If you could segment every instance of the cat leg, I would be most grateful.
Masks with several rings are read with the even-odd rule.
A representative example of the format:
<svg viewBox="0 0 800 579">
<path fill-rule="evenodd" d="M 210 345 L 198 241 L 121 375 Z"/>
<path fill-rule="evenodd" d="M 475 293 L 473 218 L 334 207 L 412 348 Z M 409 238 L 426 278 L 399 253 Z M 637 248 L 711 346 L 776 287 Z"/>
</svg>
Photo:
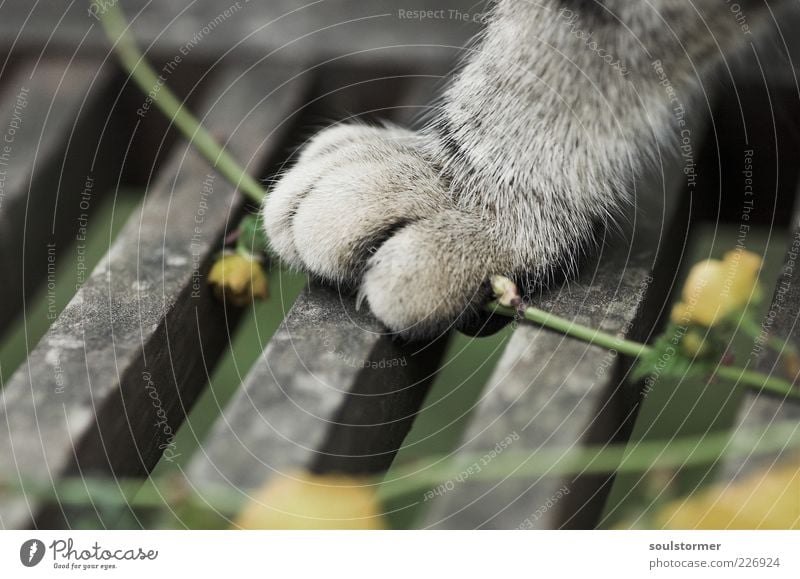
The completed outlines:
<svg viewBox="0 0 800 579">
<path fill-rule="evenodd" d="M 336 126 L 315 136 L 263 205 L 266 230 L 274 251 L 289 263 L 323 279 L 357 289 L 360 299 L 393 331 L 408 337 L 426 337 L 474 322 L 489 293 L 487 279 L 493 273 L 529 280 L 546 280 L 554 271 L 570 270 L 598 224 L 609 222 L 630 199 L 629 185 L 656 149 L 673 139 L 673 103 L 664 87 L 662 71 L 675 91 L 687 99 L 696 86 L 699 71 L 736 40 L 739 25 L 718 0 L 609 0 L 602 2 L 567 0 L 500 0 L 480 41 L 467 49 L 469 57 L 444 94 L 436 118 L 421 132 L 356 125 Z"/>
</svg>

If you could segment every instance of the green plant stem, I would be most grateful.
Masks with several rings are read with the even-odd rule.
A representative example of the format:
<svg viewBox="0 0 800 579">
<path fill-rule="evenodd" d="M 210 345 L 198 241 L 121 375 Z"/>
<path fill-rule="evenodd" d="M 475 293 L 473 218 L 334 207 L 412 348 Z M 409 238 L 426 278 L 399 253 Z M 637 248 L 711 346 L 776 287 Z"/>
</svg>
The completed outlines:
<svg viewBox="0 0 800 579">
<path fill-rule="evenodd" d="M 773 336 L 768 336 L 765 342 L 767 346 L 780 355 L 797 356 L 797 351 L 793 344 Z M 746 334 L 755 340 L 763 339 L 762 337 L 764 333 L 763 328 L 745 316 L 740 321 L 740 326 Z"/>
<path fill-rule="evenodd" d="M 492 459 L 492 468 L 476 469 L 468 477 L 470 481 L 486 480 L 491 481 L 519 478 L 530 481 L 543 476 L 567 478 L 579 475 L 613 473 L 638 473 L 658 469 L 675 469 L 714 464 L 724 455 L 727 459 L 746 458 L 761 454 L 770 454 L 798 446 L 800 442 L 800 427 L 795 421 L 783 421 L 763 430 L 738 431 L 734 437 L 728 431 L 699 437 L 691 436 L 662 440 L 639 442 L 635 444 L 614 444 L 606 446 L 572 447 L 566 450 L 543 449 L 527 452 L 509 450 Z M 414 462 L 393 471 L 393 479 L 385 481 L 380 491 L 380 497 L 384 501 L 433 488 L 460 475 L 476 465 L 480 465 L 484 455 L 460 456 L 457 462 L 445 457 L 436 457 Z"/>
<path fill-rule="evenodd" d="M 641 442 L 635 445 L 617 444 L 525 451 L 509 449 L 492 460 L 492 468 L 476 469 L 470 480 L 494 481 L 509 478 L 531 479 L 542 476 L 570 477 L 582 474 L 627 473 L 646 472 L 655 468 L 674 469 L 715 463 L 722 456 L 731 459 L 771 454 L 800 446 L 800 427 L 795 421 L 785 420 L 766 428 L 738 431 L 733 438 L 726 432 L 702 436 L 686 436 L 669 440 Z M 85 506 L 92 505 L 96 508 L 157 508 L 168 504 L 173 508 L 186 508 L 198 511 L 214 511 L 231 515 L 237 513 L 248 500 L 248 493 L 215 486 L 193 489 L 178 478 L 149 479 L 143 482 L 131 479 L 86 478 L 66 478 L 53 484 L 41 481 L 20 481 L 16 478 L 0 482 L 0 499 L 6 496 L 18 496 L 65 505 Z M 413 462 L 394 471 L 392 480 L 366 479 L 364 484 L 380 485 L 380 496 L 383 501 L 430 489 L 461 474 L 464 469 L 480 463 L 483 455 L 461 455 L 456 461 L 444 455 Z"/>
<path fill-rule="evenodd" d="M 610 350 L 614 350 L 631 357 L 637 358 L 643 355 L 652 353 L 652 348 L 640 343 L 623 339 L 605 332 L 582 325 L 531 306 L 525 307 L 522 311 L 502 306 L 498 302 L 494 301 L 486 305 L 487 311 L 509 317 L 516 318 L 521 315 L 526 319 L 563 334 L 591 344 L 600 346 Z M 731 366 L 719 366 L 716 371 L 716 375 L 740 383 L 753 387 L 760 391 L 768 391 L 774 394 L 784 397 L 800 398 L 800 393 L 794 388 L 792 384 L 783 379 Z"/>
<path fill-rule="evenodd" d="M 82 478 L 68 478 L 52 483 L 40 481 L 19 481 L 0 483 L 0 497 L 9 494 L 62 505 L 81 506 L 93 506 L 98 509 L 125 507 L 136 508 L 156 508 L 168 505 L 172 508 L 189 508 L 198 511 L 214 510 L 226 514 L 236 514 L 246 501 L 247 496 L 238 492 L 232 492 L 226 488 L 208 487 L 199 492 L 189 489 L 185 483 L 168 478 L 158 480 L 153 478 L 144 481 L 133 479 L 109 479 L 84 477 Z"/>
<path fill-rule="evenodd" d="M 750 386 L 760 391 L 768 391 L 779 396 L 789 398 L 800 399 L 800 394 L 792 384 L 785 380 L 757 372 L 746 370 L 742 368 L 730 366 L 719 366 L 716 370 L 715 374 L 720 377 Z"/>
<path fill-rule="evenodd" d="M 212 165 L 223 176 L 241 191 L 257 203 L 261 203 L 267 192 L 212 136 L 198 120 L 163 82 L 141 53 L 131 33 L 125 17 L 118 3 L 109 3 L 105 10 L 98 14 L 107 35 L 124 68 L 139 87 L 172 122 L 189 141 Z M 159 86 L 157 91 L 152 90 Z"/>
<path fill-rule="evenodd" d="M 494 301 L 487 304 L 487 308 L 490 312 L 500 314 L 509 317 L 517 317 L 521 314 L 528 320 L 539 324 L 543 326 L 588 343 L 600 346 L 610 350 L 614 350 L 630 357 L 638 357 L 650 352 L 650 348 L 644 344 L 620 338 L 596 329 L 590 328 L 531 306 L 526 306 L 522 312 L 502 306 L 498 302 Z"/>
</svg>

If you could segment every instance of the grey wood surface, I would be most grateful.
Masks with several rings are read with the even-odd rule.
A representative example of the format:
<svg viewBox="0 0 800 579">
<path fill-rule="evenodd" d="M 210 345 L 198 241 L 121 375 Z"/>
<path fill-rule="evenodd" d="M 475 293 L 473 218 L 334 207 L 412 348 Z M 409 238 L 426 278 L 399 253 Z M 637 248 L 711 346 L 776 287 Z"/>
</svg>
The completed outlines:
<svg viewBox="0 0 800 579">
<path fill-rule="evenodd" d="M 276 56 L 290 61 L 319 62 L 351 54 L 354 62 L 394 62 L 401 65 L 434 60 L 453 62 L 465 44 L 480 30 L 487 11 L 488 1 L 473 3 L 453 0 L 271 0 L 262 2 L 242 0 L 198 0 L 191 2 L 168 2 L 153 0 L 118 0 L 132 21 L 137 36 L 157 54 L 174 54 L 188 46 L 195 57 L 214 57 L 238 44 L 242 55 L 257 58 L 276 50 Z M 108 50 L 95 16 L 109 0 L 6 0 L 0 7 L 0 46 L 11 55 L 39 54 L 45 46 L 55 54 L 70 54 L 78 48 L 97 57 Z M 783 32 L 754 36 L 759 49 L 785 43 L 792 54 L 799 54 L 800 42 L 790 32 L 800 23 L 800 12 L 785 3 L 783 11 L 777 11 L 776 18 Z M 761 58 L 768 75 L 780 75 L 791 81 L 793 74 L 791 61 L 784 57 L 776 59 Z M 428 17 L 420 18 L 414 14 L 425 10 Z"/>
<path fill-rule="evenodd" d="M 177 452 L 171 445 L 172 437 L 207 379 L 207 373 L 228 341 L 228 330 L 239 314 L 211 297 L 204 277 L 230 223 L 235 223 L 244 199 L 184 141 L 179 141 L 139 210 L 135 210 L 112 247 L 24 364 L 3 388 L 0 412 L 0 471 L 20 476 L 20 480 L 51 481 L 66 475 L 141 476 L 151 469 L 162 455 Z M 229 141 L 230 152 L 256 173 L 273 154 L 281 152 L 292 116 L 305 98 L 306 82 L 290 80 L 296 71 L 269 67 L 253 69 L 246 74 L 232 68 L 213 79 L 201 106 L 210 130 Z M 36 504 L 11 499 L 0 502 L 0 525 L 17 528 L 36 513 Z M 35 523 L 50 526 L 68 525 L 57 509 L 50 509 Z"/>
<path fill-rule="evenodd" d="M 121 4 L 133 25 L 134 31 L 143 44 L 162 54 L 189 52 L 196 58 L 219 54 L 237 45 L 241 56 L 261 57 L 274 51 L 276 58 L 297 62 L 319 62 L 351 54 L 353 62 L 392 61 L 406 65 L 425 60 L 453 60 L 466 41 L 481 28 L 481 16 L 485 9 L 482 3 L 470 4 L 454 0 L 374 0 L 367 2 L 360 0 L 271 0 L 263 2 L 204 0 L 188 3 L 145 0 L 121 0 Z M 106 44 L 96 19 L 89 14 L 88 6 L 97 14 L 104 1 L 51 0 L 35 2 L 27 0 L 7 0 L 0 8 L 0 42 L 15 53 L 38 52 L 47 44 L 55 50 L 71 52 L 78 48 L 98 55 L 105 51 Z M 431 10 L 436 13 L 425 19 L 414 18 L 411 14 L 420 10 Z"/>
<path fill-rule="evenodd" d="M 232 487 L 235 491 L 244 493 L 283 473 L 306 469 L 323 472 L 376 473 L 387 468 L 403 440 L 436 371 L 443 344 L 405 344 L 392 338 L 365 308 L 355 311 L 352 294 L 342 294 L 335 289 L 312 284 L 300 296 L 259 360 L 249 373 L 242 388 L 223 413 L 187 472 L 191 485 Z"/>
<path fill-rule="evenodd" d="M 500 479 L 496 482 L 479 482 L 470 478 L 470 471 L 491 472 L 492 451 L 516 453 L 523 458 L 534 449 L 568 450 L 587 443 L 602 444 L 621 437 L 626 423 L 635 411 L 638 398 L 636 393 L 622 390 L 621 379 L 629 365 L 608 351 L 523 322 L 512 336 L 485 390 L 454 459 L 462 455 L 484 457 L 476 466 L 465 461 L 466 476 L 457 481 L 444 481 L 439 493 L 427 500 L 426 528 L 451 528 L 544 529 L 562 527 L 589 528 L 598 514 L 610 485 L 609 477 L 549 477 Z M 643 339 L 658 317 L 673 280 L 675 252 L 679 253 L 686 224 L 681 199 L 685 183 L 679 163 L 664 150 L 661 165 L 637 182 L 638 207 L 624 238 L 611 238 L 593 267 L 586 267 L 577 281 L 533 299 L 533 304 L 576 322 L 621 336 Z"/>
<path fill-rule="evenodd" d="M 24 303 L 45 280 L 66 245 L 75 239 L 79 226 L 78 216 L 90 214 L 96 197 L 116 179 L 124 151 L 122 147 L 97 147 L 104 129 L 114 130 L 114 125 L 106 126 L 110 104 L 117 83 L 109 67 L 101 68 L 96 61 L 69 63 L 61 58 L 42 61 L 28 60 L 9 68 L 0 81 L 2 92 L 0 96 L 0 269 L 11 283 L 5 283 L 0 304 L 0 335 L 23 310 Z M 91 200 L 82 207 L 82 194 L 86 189 Z"/>
</svg>

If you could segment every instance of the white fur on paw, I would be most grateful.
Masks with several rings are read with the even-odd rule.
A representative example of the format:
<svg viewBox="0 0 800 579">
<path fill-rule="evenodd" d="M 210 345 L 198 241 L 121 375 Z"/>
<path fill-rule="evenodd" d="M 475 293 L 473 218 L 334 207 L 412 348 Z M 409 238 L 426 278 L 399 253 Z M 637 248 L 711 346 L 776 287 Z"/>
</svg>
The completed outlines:
<svg viewBox="0 0 800 579">
<path fill-rule="evenodd" d="M 285 173 L 266 198 L 262 211 L 264 226 L 273 250 L 285 263 L 299 268 L 303 265 L 297 253 L 292 231 L 291 222 L 298 209 L 299 205 L 318 179 L 336 160 L 336 156 L 327 154 L 362 134 L 365 128 L 357 125 L 340 125 L 321 132 L 310 141 L 302 150 L 295 165 Z"/>
<path fill-rule="evenodd" d="M 282 259 L 327 280 L 359 288 L 359 303 L 366 302 L 374 314 L 392 331 L 411 338 L 430 337 L 475 318 L 480 306 L 487 299 L 485 279 L 492 273 L 507 273 L 513 265 L 502 261 L 500 244 L 490 238 L 490 224 L 482 221 L 473 212 L 459 211 L 439 176 L 438 169 L 429 164 L 423 153 L 426 143 L 416 133 L 396 128 L 377 128 L 352 125 L 326 130 L 314 139 L 268 197 L 264 210 L 264 220 L 271 245 Z"/>
<path fill-rule="evenodd" d="M 371 259 L 363 279 L 359 297 L 365 299 L 373 313 L 392 331 L 410 338 L 431 337 L 474 320 L 480 307 L 487 299 L 485 280 L 496 271 L 509 271 L 509 264 L 500 262 L 500 253 L 492 249 L 496 246 L 487 236 L 487 228 L 471 215 L 455 210 L 447 210 L 404 228 L 389 239 Z"/>
<path fill-rule="evenodd" d="M 264 208 L 264 223 L 273 250 L 285 261 L 330 281 L 356 284 L 371 253 L 395 229 L 449 207 L 450 203 L 436 171 L 420 154 L 420 137 L 415 133 L 397 128 L 381 128 L 356 125 L 344 125 L 324 131 L 314 138 L 293 167 L 284 175 L 267 199 Z"/>
</svg>

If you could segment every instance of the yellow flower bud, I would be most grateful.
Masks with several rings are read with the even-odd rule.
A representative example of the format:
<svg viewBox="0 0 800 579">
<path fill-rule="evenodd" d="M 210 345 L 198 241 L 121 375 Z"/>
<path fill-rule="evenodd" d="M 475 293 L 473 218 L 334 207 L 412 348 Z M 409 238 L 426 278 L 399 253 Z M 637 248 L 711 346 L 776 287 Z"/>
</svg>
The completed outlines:
<svg viewBox="0 0 800 579">
<path fill-rule="evenodd" d="M 722 260 L 705 260 L 696 264 L 691 268 L 682 292 L 682 301 L 673 308 L 671 318 L 674 323 L 683 325 L 696 324 L 710 327 L 733 312 L 744 310 L 750 300 L 759 298 L 758 273 L 763 262 L 757 254 L 740 250 L 727 252 Z"/>
<path fill-rule="evenodd" d="M 386 528 L 374 486 L 370 486 L 363 479 L 342 475 L 318 475 L 302 472 L 276 478 L 256 493 L 237 518 L 236 525 L 246 529 L 319 529 L 376 530 Z"/>
<path fill-rule="evenodd" d="M 208 280 L 216 297 L 221 300 L 225 300 L 236 306 L 244 306 L 256 299 L 266 299 L 268 295 L 268 280 L 262 266 L 258 261 L 237 253 L 223 255 L 213 266 L 208 276 Z"/>
<path fill-rule="evenodd" d="M 702 356 L 707 349 L 703 338 L 698 332 L 689 332 L 682 338 L 681 345 L 684 352 L 688 355 L 694 357 Z"/>
</svg>

